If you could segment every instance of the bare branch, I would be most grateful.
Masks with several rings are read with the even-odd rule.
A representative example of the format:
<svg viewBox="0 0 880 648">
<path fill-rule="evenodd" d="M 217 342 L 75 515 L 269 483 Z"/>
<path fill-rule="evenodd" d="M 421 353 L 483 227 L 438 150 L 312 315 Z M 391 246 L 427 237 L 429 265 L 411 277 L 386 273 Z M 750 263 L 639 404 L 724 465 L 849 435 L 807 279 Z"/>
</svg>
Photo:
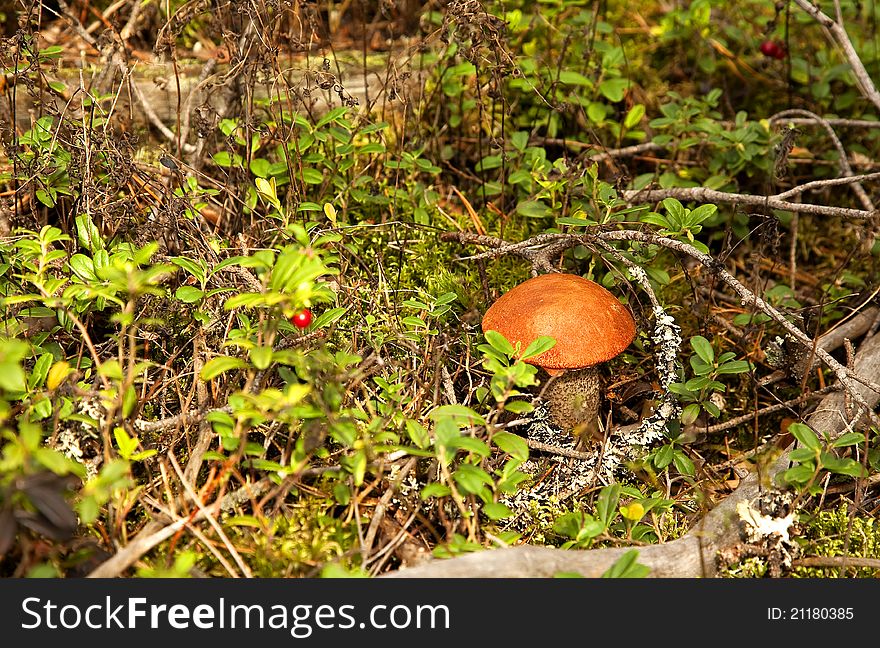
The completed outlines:
<svg viewBox="0 0 880 648">
<path fill-rule="evenodd" d="M 828 121 L 822 117 L 809 111 L 800 109 L 791 109 L 775 114 L 769 121 L 795 115 L 803 116 L 813 120 L 824 128 L 829 135 L 838 153 L 838 164 L 842 176 L 851 177 L 855 174 L 850 165 L 845 148 L 834 130 Z M 857 181 L 852 187 L 865 209 L 869 211 L 875 211 L 875 206 L 861 185 Z M 800 189 L 797 193 L 801 193 L 807 185 L 803 185 L 799 188 L 797 187 L 790 192 Z M 783 198 L 784 194 L 777 194 L 775 198 Z"/>
<path fill-rule="evenodd" d="M 880 172 L 876 172 L 867 174 L 855 176 L 855 175 L 811 181 L 795 187 L 784 192 L 775 195 L 774 198 L 783 199 L 809 191 L 814 191 L 821 188 L 850 184 L 858 184 L 863 181 L 872 180 L 880 178 Z"/>
<path fill-rule="evenodd" d="M 670 197 L 683 201 L 691 201 L 707 203 L 716 203 L 739 204 L 815 215 L 859 219 L 868 219 L 873 217 L 876 212 L 863 210 L 805 203 L 795 203 L 780 199 L 776 196 L 761 196 L 724 192 L 702 187 L 678 188 L 647 190 L 627 190 L 622 192 L 622 198 L 629 203 L 658 202 Z"/>
</svg>

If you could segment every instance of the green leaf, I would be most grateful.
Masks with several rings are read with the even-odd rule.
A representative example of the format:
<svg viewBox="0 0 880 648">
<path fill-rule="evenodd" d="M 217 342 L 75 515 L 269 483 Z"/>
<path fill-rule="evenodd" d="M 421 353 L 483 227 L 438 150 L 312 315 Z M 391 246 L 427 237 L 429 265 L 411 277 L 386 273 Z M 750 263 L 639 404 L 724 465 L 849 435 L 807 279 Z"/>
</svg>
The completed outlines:
<svg viewBox="0 0 880 648">
<path fill-rule="evenodd" d="M 375 143 L 369 143 L 358 148 L 358 154 L 366 155 L 367 154 L 380 154 L 386 152 L 386 148 L 384 144 L 373 142 Z"/>
<path fill-rule="evenodd" d="M 789 459 L 793 462 L 800 463 L 808 461 L 813 461 L 817 459 L 819 455 L 817 451 L 806 448 L 796 448 L 789 453 Z"/>
<path fill-rule="evenodd" d="M 529 133 L 526 131 L 517 131 L 511 135 L 510 140 L 513 147 L 517 150 L 521 152 L 525 150 L 528 145 L 529 137 Z"/>
<path fill-rule="evenodd" d="M 607 530 L 617 513 L 617 508 L 621 490 L 621 485 L 616 483 L 602 488 L 597 499 L 596 508 L 599 519 Z"/>
<path fill-rule="evenodd" d="M 502 165 L 502 155 L 487 155 L 477 163 L 474 168 L 477 172 L 485 171 L 498 168 Z"/>
<path fill-rule="evenodd" d="M 505 402 L 504 407 L 505 410 L 516 414 L 526 414 L 534 411 L 534 407 L 529 402 L 521 400 L 513 400 Z"/>
<path fill-rule="evenodd" d="M 430 446 L 431 440 L 428 431 L 419 422 L 412 419 L 407 419 L 405 424 L 408 436 L 413 443 L 419 448 L 424 449 Z"/>
<path fill-rule="evenodd" d="M 203 298 L 205 293 L 201 290 L 192 286 L 179 286 L 175 292 L 175 297 L 182 302 L 190 304 L 198 302 Z"/>
<path fill-rule="evenodd" d="M 802 464 L 789 469 L 783 474 L 783 479 L 786 483 L 799 484 L 807 484 L 814 475 L 814 469 L 809 465 Z"/>
<path fill-rule="evenodd" d="M 616 103 L 623 100 L 625 92 L 629 85 L 629 80 L 625 78 L 609 78 L 602 81 L 598 87 L 603 96 L 612 102 Z"/>
<path fill-rule="evenodd" d="M 201 262 L 185 257 L 174 257 L 170 259 L 172 263 L 178 266 L 197 279 L 200 283 L 204 283 L 207 274 L 207 270 Z"/>
<path fill-rule="evenodd" d="M 690 344 L 697 355 L 708 365 L 712 365 L 714 362 L 714 351 L 710 342 L 704 336 L 695 336 L 690 339 Z"/>
<path fill-rule="evenodd" d="M 272 347 L 268 346 L 259 346 L 249 349 L 249 357 L 255 368 L 262 371 L 268 368 L 271 364 L 273 351 Z"/>
<path fill-rule="evenodd" d="M 703 222 L 712 216 L 717 212 L 717 206 L 712 204 L 705 204 L 693 209 L 687 216 L 687 223 L 688 227 L 697 225 Z"/>
<path fill-rule="evenodd" d="M 94 263 L 92 259 L 80 253 L 78 253 L 71 256 L 68 263 L 74 274 L 79 278 L 88 283 L 97 282 L 97 277 L 95 273 Z"/>
<path fill-rule="evenodd" d="M 667 467 L 674 459 L 674 449 L 673 445 L 669 444 L 660 448 L 655 455 L 654 462 L 657 468 L 661 470 Z"/>
<path fill-rule="evenodd" d="M 680 230 L 684 225 L 684 221 L 685 209 L 677 199 L 673 198 L 667 198 L 662 201 L 662 203 L 666 211 L 669 222 L 674 226 L 669 229 Z"/>
<path fill-rule="evenodd" d="M 738 360 L 725 363 L 719 366 L 715 371 L 717 375 L 730 374 L 735 374 L 746 373 L 751 369 L 749 361 Z"/>
<path fill-rule="evenodd" d="M 843 474 L 855 477 L 862 477 L 866 475 L 863 467 L 860 463 L 848 458 L 840 458 L 830 453 L 823 452 L 820 456 L 820 462 L 823 468 L 837 474 Z"/>
<path fill-rule="evenodd" d="M 138 402 L 138 395 L 134 385 L 129 385 L 126 389 L 123 395 L 122 406 L 122 414 L 123 418 L 127 418 L 132 415 Z"/>
<path fill-rule="evenodd" d="M 800 423 L 793 423 L 789 426 L 788 430 L 797 440 L 801 445 L 814 451 L 818 451 L 821 450 L 821 443 L 815 432 L 810 428 L 804 424 Z"/>
<path fill-rule="evenodd" d="M 437 422 L 443 419 L 450 420 L 459 425 L 466 425 L 475 423 L 480 424 L 485 424 L 485 419 L 472 409 L 465 406 L 452 404 L 440 406 L 435 408 L 430 412 L 429 417 L 433 421 Z"/>
<path fill-rule="evenodd" d="M 588 539 L 596 537 L 602 534 L 605 528 L 603 524 L 590 515 L 579 511 L 565 514 L 556 519 L 552 527 L 554 532 L 574 539 L 578 538 Z"/>
<path fill-rule="evenodd" d="M 302 168 L 302 178 L 304 183 L 309 184 L 317 185 L 322 183 L 324 179 L 323 174 L 319 171 L 313 168 Z"/>
<path fill-rule="evenodd" d="M 469 463 L 462 463 L 453 474 L 453 478 L 463 491 L 470 494 L 477 494 L 487 485 L 491 486 L 493 482 L 492 478 L 482 469 Z"/>
<path fill-rule="evenodd" d="M 82 465 L 70 459 L 59 452 L 45 447 L 40 447 L 35 449 L 33 455 L 37 462 L 57 475 L 74 474 L 84 478 L 85 470 Z"/>
<path fill-rule="evenodd" d="M 637 562 L 639 551 L 635 549 L 631 549 L 623 554 L 602 576 L 602 578 L 644 578 L 648 576 L 651 571 L 650 567 L 641 564 Z"/>
<path fill-rule="evenodd" d="M 45 59 L 60 58 L 64 51 L 63 47 L 57 45 L 53 45 L 43 49 L 39 51 L 39 55 L 38 55 L 40 59 Z"/>
<path fill-rule="evenodd" d="M 507 339 L 500 333 L 494 330 L 487 330 L 484 335 L 488 343 L 495 349 L 507 356 L 513 357 L 515 353 L 515 349 Z"/>
<path fill-rule="evenodd" d="M 339 107 L 335 108 L 324 115 L 315 125 L 316 130 L 332 122 L 336 122 L 348 112 L 348 107 L 344 106 Z"/>
<path fill-rule="evenodd" d="M 583 227 L 597 224 L 596 222 L 588 219 L 575 217 L 562 217 L 558 218 L 556 222 L 560 225 L 566 225 L 574 227 Z"/>
<path fill-rule="evenodd" d="M 28 383 L 28 388 L 32 390 L 42 386 L 54 361 L 54 357 L 49 353 L 44 353 L 37 360 L 31 373 Z"/>
<path fill-rule="evenodd" d="M 347 308 L 341 307 L 326 310 L 313 321 L 311 328 L 314 330 L 328 326 L 337 321 L 347 312 Z"/>
<path fill-rule="evenodd" d="M 589 78 L 578 72 L 571 70 L 562 70 L 559 75 L 559 82 L 569 85 L 574 85 L 586 87 L 592 87 L 593 83 Z"/>
<path fill-rule="evenodd" d="M 265 178 L 269 177 L 271 164 L 269 161 L 264 158 L 252 158 L 250 165 L 250 169 L 253 174 L 261 178 Z"/>
<path fill-rule="evenodd" d="M 640 217 L 640 221 L 644 223 L 656 225 L 666 230 L 672 231 L 676 231 L 679 229 L 664 216 L 653 212 L 651 212 Z"/>
<path fill-rule="evenodd" d="M 640 123 L 645 114 L 645 106 L 641 104 L 635 104 L 630 110 L 624 120 L 624 125 L 626 129 L 632 129 Z"/>
<path fill-rule="evenodd" d="M 100 507 L 94 495 L 87 495 L 77 503 L 77 508 L 81 522 L 84 524 L 89 524 L 96 519 L 100 511 Z"/>
<path fill-rule="evenodd" d="M 424 500 L 430 497 L 444 497 L 450 495 L 451 491 L 449 487 L 443 484 L 436 482 L 427 485 L 421 490 L 420 497 Z"/>
<path fill-rule="evenodd" d="M 473 453 L 483 458 L 488 457 L 491 453 L 491 451 L 486 443 L 479 439 L 468 436 L 457 436 L 448 443 L 448 447 L 464 450 Z"/>
<path fill-rule="evenodd" d="M 247 367 L 247 363 L 243 359 L 226 356 L 218 356 L 210 360 L 205 364 L 200 373 L 200 378 L 204 381 L 208 381 L 228 371 Z"/>
<path fill-rule="evenodd" d="M 512 185 L 530 183 L 532 179 L 531 173 L 524 169 L 516 169 L 509 174 L 507 180 L 508 184 Z"/>
<path fill-rule="evenodd" d="M 500 449 L 515 458 L 521 461 L 526 461 L 529 456 L 529 450 L 527 442 L 525 439 L 509 432 L 497 432 L 492 437 L 492 442 Z"/>
<path fill-rule="evenodd" d="M 114 428 L 114 437 L 121 457 L 128 459 L 137 447 L 138 443 L 137 439 L 129 436 L 123 428 L 118 426 L 119 427 Z"/>
<path fill-rule="evenodd" d="M 24 371 L 18 364 L 6 361 L 0 362 L 0 389 L 10 392 L 24 392 L 26 389 L 26 376 Z"/>
<path fill-rule="evenodd" d="M 85 248 L 94 254 L 96 251 L 104 249 L 104 243 L 99 231 L 87 214 L 81 214 L 75 218 L 75 222 L 77 231 L 77 239 L 81 247 Z"/>
<path fill-rule="evenodd" d="M 702 404 L 703 409 L 713 417 L 716 418 L 720 416 L 721 412 L 720 408 L 716 405 L 710 401 L 704 401 Z"/>
<path fill-rule="evenodd" d="M 852 446 L 862 444 L 865 440 L 865 435 L 862 433 L 854 432 L 850 432 L 842 435 L 833 442 L 832 446 L 836 448 Z"/>
<path fill-rule="evenodd" d="M 677 471 L 682 475 L 693 476 L 695 475 L 695 467 L 692 461 L 681 451 L 676 451 L 674 454 L 673 463 Z"/>
<path fill-rule="evenodd" d="M 40 203 L 47 207 L 52 208 L 56 206 L 55 196 L 57 195 L 54 191 L 40 188 L 36 190 L 35 194 Z"/>
<path fill-rule="evenodd" d="M 542 218 L 550 216 L 552 212 L 549 207 L 542 202 L 531 200 L 526 200 L 517 204 L 516 211 L 522 216 L 529 218 Z"/>
<path fill-rule="evenodd" d="M 540 336 L 532 342 L 529 345 L 523 353 L 521 359 L 524 360 L 537 356 L 554 347 L 557 341 L 554 338 L 547 336 Z"/>
<path fill-rule="evenodd" d="M 221 151 L 213 154 L 212 158 L 217 165 L 221 167 L 228 167 L 232 166 L 232 158 L 229 152 Z"/>
<path fill-rule="evenodd" d="M 692 425 L 699 415 L 701 408 L 700 403 L 691 403 L 683 409 L 680 419 L 683 425 Z"/>
<path fill-rule="evenodd" d="M 491 520 L 497 520 L 509 517 L 514 513 L 510 508 L 503 504 L 498 502 L 490 502 L 483 505 L 482 510 Z"/>
</svg>

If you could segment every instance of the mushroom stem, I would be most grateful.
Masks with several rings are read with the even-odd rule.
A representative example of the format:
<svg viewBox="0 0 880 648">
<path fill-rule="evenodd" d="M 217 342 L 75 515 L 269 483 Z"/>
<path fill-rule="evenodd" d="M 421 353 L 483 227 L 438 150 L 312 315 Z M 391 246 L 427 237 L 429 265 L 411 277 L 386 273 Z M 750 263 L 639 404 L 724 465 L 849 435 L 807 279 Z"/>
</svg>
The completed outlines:
<svg viewBox="0 0 880 648">
<path fill-rule="evenodd" d="M 548 401 L 551 420 L 562 429 L 571 431 L 574 436 L 585 442 L 599 436 L 598 416 L 600 389 L 600 375 L 596 366 L 591 366 L 581 369 L 569 370 L 554 378 L 545 391 L 545 396 Z"/>
</svg>

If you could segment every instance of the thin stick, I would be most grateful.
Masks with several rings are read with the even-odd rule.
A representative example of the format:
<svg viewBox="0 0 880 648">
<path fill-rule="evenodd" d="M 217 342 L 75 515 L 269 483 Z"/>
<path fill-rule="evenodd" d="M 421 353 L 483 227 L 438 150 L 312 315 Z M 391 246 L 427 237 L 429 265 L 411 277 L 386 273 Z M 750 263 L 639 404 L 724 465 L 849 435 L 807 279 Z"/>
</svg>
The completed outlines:
<svg viewBox="0 0 880 648">
<path fill-rule="evenodd" d="M 784 118 L 791 115 L 801 115 L 813 120 L 825 129 L 838 152 L 838 165 L 842 175 L 846 178 L 852 177 L 854 173 L 848 159 L 847 152 L 832 126 L 822 117 L 810 111 L 799 109 L 791 109 L 778 113 L 771 118 L 771 122 L 774 118 Z M 857 180 L 852 186 L 854 191 L 865 209 L 871 211 L 875 211 L 875 205 Z M 808 183 L 798 188 L 802 191 L 812 183 Z M 777 194 L 776 198 L 781 198 L 786 194 Z M 816 181 L 820 183 L 829 181 Z"/>
<path fill-rule="evenodd" d="M 845 566 L 850 567 L 876 569 L 880 569 L 880 559 L 849 556 L 813 556 L 792 560 L 792 567 L 819 567 L 840 568 Z"/>
<path fill-rule="evenodd" d="M 231 542 L 216 519 L 213 512 L 209 511 L 207 507 L 202 503 L 201 499 L 194 491 L 190 483 L 186 478 L 173 453 L 169 452 L 168 456 L 171 464 L 177 474 L 186 493 L 198 508 L 200 512 L 204 512 L 204 517 L 214 529 L 246 577 L 252 578 L 253 574 Z"/>
<path fill-rule="evenodd" d="M 781 410 L 790 408 L 821 397 L 831 392 L 840 390 L 841 388 L 838 384 L 826 386 L 826 387 L 783 402 L 777 403 L 743 415 L 729 419 L 721 423 L 709 426 L 703 429 L 708 434 L 712 434 L 728 430 L 744 423 L 753 422 L 756 417 L 776 412 Z"/>
<path fill-rule="evenodd" d="M 201 520 L 205 515 L 234 508 L 265 491 L 271 484 L 266 478 L 252 484 L 248 484 L 197 511 L 194 516 L 181 518 L 165 526 L 157 522 L 149 522 L 143 527 L 134 540 L 88 574 L 88 578 L 110 578 L 118 576 L 154 547 L 171 537 L 190 524 Z"/>
<path fill-rule="evenodd" d="M 815 215 L 859 219 L 868 219 L 874 216 L 876 212 L 849 208 L 803 203 L 795 203 L 773 196 L 762 196 L 724 192 L 702 187 L 678 188 L 647 190 L 624 190 L 621 197 L 630 204 L 661 201 L 667 198 L 674 198 L 684 201 L 693 201 L 707 203 L 719 203 L 747 205 Z"/>
<path fill-rule="evenodd" d="M 375 508 L 364 541 L 363 549 L 364 551 L 364 560 L 367 560 L 380 525 L 386 510 L 391 500 L 397 492 L 397 486 L 409 473 L 415 466 L 417 461 L 417 457 L 412 457 L 402 467 L 394 483 L 387 489 L 380 499 Z"/>
</svg>

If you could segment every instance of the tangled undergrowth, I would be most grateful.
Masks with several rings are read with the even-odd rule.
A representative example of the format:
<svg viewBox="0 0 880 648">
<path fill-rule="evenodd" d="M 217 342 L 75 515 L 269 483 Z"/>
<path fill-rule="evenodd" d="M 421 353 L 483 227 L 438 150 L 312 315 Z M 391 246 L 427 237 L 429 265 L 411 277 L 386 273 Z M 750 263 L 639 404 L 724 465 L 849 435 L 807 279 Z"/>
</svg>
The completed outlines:
<svg viewBox="0 0 880 648">
<path fill-rule="evenodd" d="M 878 435 L 870 399 L 853 396 L 853 344 L 814 345 L 826 333 L 846 324 L 853 343 L 877 330 L 876 168 L 880 153 L 876 11 L 873 3 L 839 3 L 852 52 L 806 1 L 680 4 L 607 2 L 298 2 L 46 3 L 24 0 L 0 8 L 8 27 L 1 50 L 0 161 L 0 422 L 0 571 L 3 575 L 252 576 L 378 575 L 426 561 L 520 542 L 576 549 L 657 544 L 680 537 L 738 486 L 798 443 L 777 485 L 793 494 L 798 551 L 784 575 L 877 575 Z M 482 333 L 481 316 L 499 295 L 537 272 L 577 273 L 609 288 L 633 313 L 639 333 L 625 353 L 603 366 L 602 441 L 586 448 L 547 421 L 542 394 L 549 376 L 524 360 L 537 352 Z M 843 388 L 851 396 L 843 430 L 811 430 L 809 418 L 824 395 Z M 724 576 L 766 576 L 767 555 L 750 555 L 722 570 Z M 828 36 L 837 47 L 816 48 Z"/>
</svg>

